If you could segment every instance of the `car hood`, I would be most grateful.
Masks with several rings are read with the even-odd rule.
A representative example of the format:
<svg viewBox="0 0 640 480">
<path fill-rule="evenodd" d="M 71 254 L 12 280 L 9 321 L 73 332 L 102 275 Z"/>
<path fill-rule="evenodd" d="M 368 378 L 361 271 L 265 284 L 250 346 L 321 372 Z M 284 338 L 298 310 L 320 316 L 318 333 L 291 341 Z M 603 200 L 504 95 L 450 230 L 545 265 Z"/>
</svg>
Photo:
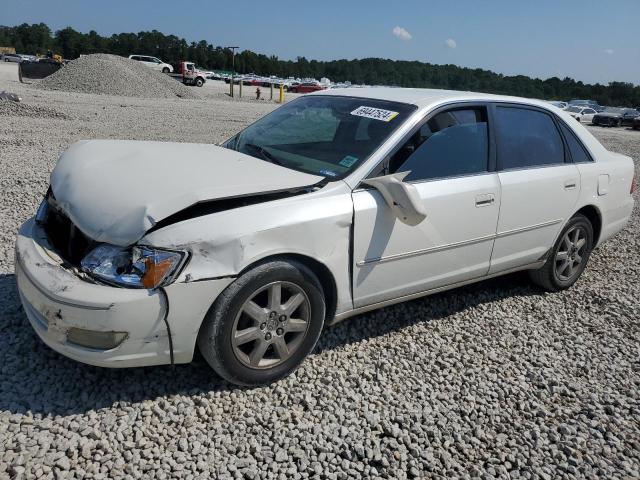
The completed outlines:
<svg viewBox="0 0 640 480">
<path fill-rule="evenodd" d="M 84 234 L 96 241 L 125 246 L 136 242 L 159 221 L 199 202 L 300 188 L 318 183 L 323 177 L 299 172 L 215 145 L 133 141 L 92 140 L 78 142 L 63 153 L 51 175 L 51 189 L 58 206 Z"/>
</svg>

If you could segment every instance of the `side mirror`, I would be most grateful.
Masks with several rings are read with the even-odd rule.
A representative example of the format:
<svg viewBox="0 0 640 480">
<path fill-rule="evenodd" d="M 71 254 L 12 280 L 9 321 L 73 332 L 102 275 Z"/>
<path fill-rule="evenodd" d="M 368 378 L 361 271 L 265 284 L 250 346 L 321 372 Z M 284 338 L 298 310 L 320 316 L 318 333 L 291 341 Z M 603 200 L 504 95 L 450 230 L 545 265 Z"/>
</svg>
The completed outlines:
<svg viewBox="0 0 640 480">
<path fill-rule="evenodd" d="M 381 193 L 385 201 L 397 218 L 404 223 L 413 226 L 420 224 L 426 218 L 427 214 L 419 194 L 415 186 L 402 181 L 410 172 L 407 171 L 370 179 L 363 180 L 364 184 L 372 186 Z"/>
</svg>

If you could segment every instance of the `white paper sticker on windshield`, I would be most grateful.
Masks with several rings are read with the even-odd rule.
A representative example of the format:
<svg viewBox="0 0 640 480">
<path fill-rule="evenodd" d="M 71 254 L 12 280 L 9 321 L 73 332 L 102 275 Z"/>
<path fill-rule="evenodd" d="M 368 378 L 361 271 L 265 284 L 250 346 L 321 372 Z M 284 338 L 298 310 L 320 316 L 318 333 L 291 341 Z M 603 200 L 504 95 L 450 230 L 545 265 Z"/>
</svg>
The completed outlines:
<svg viewBox="0 0 640 480">
<path fill-rule="evenodd" d="M 394 119 L 400 112 L 396 112 L 367 106 L 360 106 L 355 110 L 350 113 L 353 115 L 364 117 L 378 120 L 388 122 Z"/>
</svg>

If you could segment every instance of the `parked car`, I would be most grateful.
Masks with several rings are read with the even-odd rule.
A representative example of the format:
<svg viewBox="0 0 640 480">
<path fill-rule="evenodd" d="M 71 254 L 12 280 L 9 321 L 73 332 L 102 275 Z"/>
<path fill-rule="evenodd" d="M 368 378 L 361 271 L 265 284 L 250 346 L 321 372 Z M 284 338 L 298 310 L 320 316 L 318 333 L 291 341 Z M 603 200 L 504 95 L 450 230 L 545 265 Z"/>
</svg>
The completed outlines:
<svg viewBox="0 0 640 480">
<path fill-rule="evenodd" d="M 569 101 L 569 105 L 572 106 L 584 106 L 592 108 L 598 112 L 603 111 L 604 107 L 600 106 L 597 102 L 593 100 L 588 100 L 574 99 Z"/>
<path fill-rule="evenodd" d="M 592 121 L 593 117 L 597 112 L 590 107 L 585 107 L 579 106 L 573 105 L 575 106 L 568 106 L 565 110 L 568 114 L 580 122 L 585 122 L 589 123 Z"/>
<path fill-rule="evenodd" d="M 608 107 L 605 111 L 598 113 L 593 117 L 592 122 L 595 125 L 614 127 L 625 126 L 631 126 L 634 119 L 640 116 L 640 112 L 631 108 Z"/>
<path fill-rule="evenodd" d="M 554 106 L 563 110 L 567 108 L 568 107 L 568 103 L 567 102 L 559 101 L 550 101 L 547 103 L 549 103 Z"/>
<path fill-rule="evenodd" d="M 146 66 L 165 73 L 173 73 L 173 66 L 155 57 L 142 55 L 130 55 L 129 59 L 135 60 L 140 62 Z"/>
<path fill-rule="evenodd" d="M 23 60 L 22 56 L 18 54 L 6 53 L 2 55 L 2 60 L 5 62 L 10 62 L 19 63 L 23 61 Z"/>
<path fill-rule="evenodd" d="M 541 101 L 466 92 L 389 88 L 327 90 L 295 99 L 244 129 L 222 145 L 104 140 L 79 141 L 62 154 L 52 173 L 50 187 L 35 216 L 20 227 L 16 243 L 16 279 L 23 305 L 32 327 L 47 345 L 70 358 L 98 366 L 123 367 L 191 362 L 196 345 L 212 368 L 230 382 L 246 385 L 266 384 L 291 373 L 313 349 L 324 326 L 366 311 L 519 270 L 528 270 L 533 281 L 551 292 L 569 288 L 580 278 L 592 250 L 624 227 L 634 209 L 634 164 L 630 157 L 608 151 L 569 115 Z"/>
<path fill-rule="evenodd" d="M 34 62 L 38 60 L 38 59 L 35 55 L 19 54 L 23 61 L 29 61 Z"/>
<path fill-rule="evenodd" d="M 304 82 L 297 85 L 290 86 L 288 90 L 293 93 L 308 93 L 326 89 L 321 85 L 314 82 Z"/>
</svg>

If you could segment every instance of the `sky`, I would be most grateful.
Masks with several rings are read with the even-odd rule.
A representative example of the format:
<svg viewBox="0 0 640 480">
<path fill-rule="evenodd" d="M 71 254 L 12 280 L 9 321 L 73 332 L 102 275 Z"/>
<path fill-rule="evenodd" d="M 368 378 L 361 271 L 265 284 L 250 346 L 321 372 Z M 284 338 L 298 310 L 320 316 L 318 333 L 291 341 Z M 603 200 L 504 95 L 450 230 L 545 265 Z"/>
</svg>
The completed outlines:
<svg viewBox="0 0 640 480">
<path fill-rule="evenodd" d="M 298 56 L 320 60 L 378 57 L 482 68 L 509 75 L 520 74 L 542 78 L 568 76 L 588 83 L 618 81 L 640 84 L 640 0 L 450 0 L 446 1 L 428 0 L 363 1 L 329 0 L 316 1 L 282 0 L 260 2 L 229 0 L 224 1 L 208 0 L 1 0 L 0 25 L 44 22 L 54 30 L 70 26 L 82 32 L 94 30 L 103 35 L 156 29 L 166 34 L 173 34 L 191 41 L 205 40 L 214 45 L 232 45 L 285 59 L 294 59 Z"/>
</svg>

